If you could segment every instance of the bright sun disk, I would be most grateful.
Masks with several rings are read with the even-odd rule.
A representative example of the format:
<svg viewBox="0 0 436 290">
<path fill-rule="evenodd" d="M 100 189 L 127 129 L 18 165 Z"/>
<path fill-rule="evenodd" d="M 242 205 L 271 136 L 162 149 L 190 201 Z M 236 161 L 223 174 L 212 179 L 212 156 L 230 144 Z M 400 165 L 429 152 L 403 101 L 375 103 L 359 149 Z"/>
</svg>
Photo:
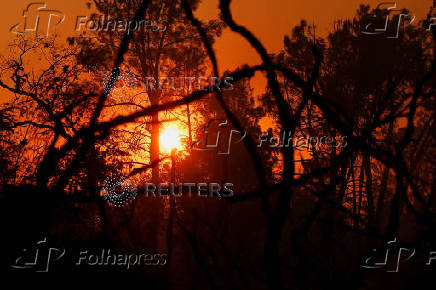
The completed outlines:
<svg viewBox="0 0 436 290">
<path fill-rule="evenodd" d="M 173 127 L 169 127 L 165 129 L 164 129 L 160 136 L 159 140 L 161 145 L 165 150 L 169 152 L 174 148 L 180 150 L 181 148 L 180 138 L 178 129 Z"/>
</svg>

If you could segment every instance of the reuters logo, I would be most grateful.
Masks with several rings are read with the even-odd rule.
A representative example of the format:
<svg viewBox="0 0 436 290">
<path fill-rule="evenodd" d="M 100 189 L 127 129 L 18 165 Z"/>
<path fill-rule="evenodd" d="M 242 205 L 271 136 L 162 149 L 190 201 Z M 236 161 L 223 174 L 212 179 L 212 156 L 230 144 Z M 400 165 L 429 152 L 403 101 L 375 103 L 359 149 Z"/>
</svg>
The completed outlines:
<svg viewBox="0 0 436 290">
<path fill-rule="evenodd" d="M 103 183 L 102 190 L 102 196 L 105 201 L 113 206 L 120 207 L 130 203 L 136 198 L 137 194 L 137 187 L 135 181 L 132 179 L 130 179 L 123 175 L 118 173 L 116 173 L 107 177 Z"/>
</svg>

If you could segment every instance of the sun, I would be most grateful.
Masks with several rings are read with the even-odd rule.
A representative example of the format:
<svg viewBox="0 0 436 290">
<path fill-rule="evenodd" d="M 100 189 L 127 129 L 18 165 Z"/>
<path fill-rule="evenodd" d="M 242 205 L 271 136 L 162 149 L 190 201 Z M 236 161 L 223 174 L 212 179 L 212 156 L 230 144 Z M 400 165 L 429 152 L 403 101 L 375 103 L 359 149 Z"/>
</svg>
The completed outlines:
<svg viewBox="0 0 436 290">
<path fill-rule="evenodd" d="M 180 132 L 178 128 L 174 127 L 169 127 L 165 129 L 164 129 L 160 135 L 159 142 L 160 140 L 160 144 L 165 151 L 171 152 L 171 150 L 175 148 L 179 150 L 183 147 L 181 147 L 180 136 Z"/>
</svg>

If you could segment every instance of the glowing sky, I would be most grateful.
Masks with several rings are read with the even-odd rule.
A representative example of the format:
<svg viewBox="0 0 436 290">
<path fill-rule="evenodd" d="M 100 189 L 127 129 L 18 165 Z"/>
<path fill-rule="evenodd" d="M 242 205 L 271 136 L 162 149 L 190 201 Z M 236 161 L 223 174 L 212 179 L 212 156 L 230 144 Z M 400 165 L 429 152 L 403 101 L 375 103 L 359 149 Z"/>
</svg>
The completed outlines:
<svg viewBox="0 0 436 290">
<path fill-rule="evenodd" d="M 243 0 L 233 0 L 231 6 L 235 20 L 250 29 L 264 44 L 269 52 L 278 52 L 282 47 L 283 36 L 291 31 L 292 27 L 298 24 L 303 18 L 316 24 L 321 34 L 325 34 L 331 27 L 334 20 L 353 16 L 362 0 L 265 0 L 261 1 Z M 233 69 L 237 66 L 245 63 L 254 64 L 259 61 L 257 54 L 241 37 L 231 32 L 227 29 L 214 45 L 217 52 L 221 72 L 226 69 Z M 11 26 L 22 21 L 22 10 L 33 1 L 25 0 L 17 0 L 13 1 L 2 1 L 2 5 L 0 21 L 0 52 L 4 53 L 8 43 L 16 36 L 9 31 Z M 82 15 L 90 15 L 86 5 L 87 0 L 46 0 L 47 8 L 60 10 L 67 16 L 61 28 L 60 35 L 66 37 L 74 34 L 74 28 L 76 17 Z M 407 8 L 420 19 L 424 18 L 432 2 L 431 0 L 401 0 L 396 2 L 399 8 Z M 203 0 L 195 14 L 204 21 L 218 16 L 218 0 Z M 365 2 L 375 6 L 382 1 L 370 0 Z"/>
</svg>

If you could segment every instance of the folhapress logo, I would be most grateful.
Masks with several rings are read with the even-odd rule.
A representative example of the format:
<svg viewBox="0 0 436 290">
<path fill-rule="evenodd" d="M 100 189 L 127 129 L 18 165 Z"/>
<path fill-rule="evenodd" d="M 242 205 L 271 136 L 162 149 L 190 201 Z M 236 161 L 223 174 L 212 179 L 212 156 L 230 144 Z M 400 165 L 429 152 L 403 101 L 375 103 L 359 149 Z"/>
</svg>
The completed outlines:
<svg viewBox="0 0 436 290">
<path fill-rule="evenodd" d="M 204 137 L 197 141 L 192 144 L 191 146 L 193 150 L 201 151 L 210 150 L 216 150 L 217 154 L 221 154 L 228 155 L 230 154 L 231 145 L 239 143 L 247 136 L 247 132 L 245 130 L 242 132 L 238 130 L 233 129 L 229 123 L 227 119 L 213 119 L 208 122 L 208 124 L 203 128 L 204 132 Z M 209 144 L 210 139 L 209 130 L 218 123 L 218 128 L 215 128 L 212 132 L 216 131 L 216 139 L 212 140 L 213 144 Z M 239 135 L 238 140 L 235 140 L 234 135 L 235 134 Z M 228 138 L 221 138 L 224 134 Z M 220 141 L 224 140 L 224 142 Z"/>
<path fill-rule="evenodd" d="M 19 269 L 31 269 L 37 272 L 49 272 L 50 265 L 63 257 L 65 253 L 65 249 L 54 248 L 47 245 L 47 237 L 42 240 L 37 242 L 35 247 L 31 250 L 25 249 L 22 250 L 22 253 L 15 261 L 11 266 L 12 268 Z"/>
<path fill-rule="evenodd" d="M 43 2 L 31 2 L 23 11 L 23 15 L 24 19 L 23 23 L 16 24 L 10 28 L 10 31 L 15 34 L 20 35 L 31 33 L 35 33 L 37 36 L 47 38 L 49 34 L 51 28 L 58 26 L 65 21 L 65 14 L 60 11 L 51 9 L 47 9 L 47 4 Z"/>
</svg>

